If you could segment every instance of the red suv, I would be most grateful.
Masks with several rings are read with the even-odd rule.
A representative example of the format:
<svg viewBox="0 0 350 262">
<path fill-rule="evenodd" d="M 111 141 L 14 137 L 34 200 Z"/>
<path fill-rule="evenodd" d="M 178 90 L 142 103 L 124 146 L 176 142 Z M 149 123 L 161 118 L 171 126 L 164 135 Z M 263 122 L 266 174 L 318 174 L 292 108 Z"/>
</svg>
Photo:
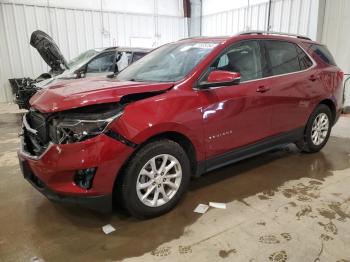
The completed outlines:
<svg viewBox="0 0 350 262">
<path fill-rule="evenodd" d="M 19 155 L 24 177 L 51 200 L 82 204 L 101 211 L 111 210 L 113 200 L 123 203 L 126 210 L 134 216 L 146 218 L 162 214 L 174 207 L 186 190 L 191 178 L 217 168 L 289 143 L 295 143 L 304 152 L 317 152 L 325 145 L 342 108 L 342 86 L 343 72 L 338 68 L 326 47 L 305 37 L 265 32 L 249 32 L 230 37 L 211 37 L 186 39 L 159 47 L 112 78 L 91 78 L 61 82 L 40 91 L 31 99 L 31 109 L 23 118 L 22 146 Z"/>
</svg>

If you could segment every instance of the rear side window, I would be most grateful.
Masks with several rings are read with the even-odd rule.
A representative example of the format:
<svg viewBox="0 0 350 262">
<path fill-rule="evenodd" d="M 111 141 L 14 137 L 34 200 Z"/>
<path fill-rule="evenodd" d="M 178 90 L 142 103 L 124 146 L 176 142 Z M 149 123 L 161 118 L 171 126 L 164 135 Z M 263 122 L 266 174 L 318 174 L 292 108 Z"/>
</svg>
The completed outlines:
<svg viewBox="0 0 350 262">
<path fill-rule="evenodd" d="M 302 49 L 295 44 L 288 42 L 272 40 L 270 41 L 264 41 L 266 51 L 267 61 L 269 62 L 269 66 L 267 70 L 267 75 L 278 75 L 291 73 L 301 71 L 306 69 L 312 66 L 312 61 Z"/>
<path fill-rule="evenodd" d="M 132 62 L 134 62 L 138 60 L 147 54 L 145 53 L 134 53 L 132 59 L 131 63 Z"/>
<path fill-rule="evenodd" d="M 314 44 L 310 46 L 310 49 L 315 53 L 326 63 L 332 65 L 336 65 L 335 61 L 332 55 L 326 46 Z"/>
</svg>

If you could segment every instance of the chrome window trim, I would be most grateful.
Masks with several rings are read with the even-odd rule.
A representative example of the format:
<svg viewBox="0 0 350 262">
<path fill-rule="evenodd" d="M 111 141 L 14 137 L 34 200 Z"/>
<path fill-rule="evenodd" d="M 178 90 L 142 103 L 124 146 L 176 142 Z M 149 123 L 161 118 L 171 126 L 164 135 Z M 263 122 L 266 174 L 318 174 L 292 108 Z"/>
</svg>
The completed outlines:
<svg viewBox="0 0 350 262">
<path fill-rule="evenodd" d="M 300 48 L 309 58 L 312 62 L 312 66 L 306 69 L 298 71 L 282 74 L 265 77 L 260 78 L 241 82 L 238 84 L 236 85 L 241 85 L 239 84 L 254 82 L 267 79 L 284 76 L 296 74 L 306 72 L 316 67 L 317 65 L 317 63 L 305 49 L 297 43 L 278 39 L 254 39 L 257 41 L 275 41 L 286 42 L 294 44 Z M 196 87 L 193 88 L 193 90 L 198 91 L 203 91 L 216 89 L 221 88 L 226 88 L 230 86 L 217 86 L 219 87 L 215 87 L 203 89 Z M 197 82 L 199 80 L 198 78 Z"/>
</svg>

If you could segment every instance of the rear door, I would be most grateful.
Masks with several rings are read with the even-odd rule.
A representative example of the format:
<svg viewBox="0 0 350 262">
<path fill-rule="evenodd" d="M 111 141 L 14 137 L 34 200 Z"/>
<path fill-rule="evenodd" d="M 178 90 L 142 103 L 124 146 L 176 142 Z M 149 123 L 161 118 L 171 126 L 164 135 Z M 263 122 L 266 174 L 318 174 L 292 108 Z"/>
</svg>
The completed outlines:
<svg viewBox="0 0 350 262">
<path fill-rule="evenodd" d="M 273 134 L 291 131 L 304 126 L 313 108 L 312 100 L 320 94 L 319 84 L 319 74 L 314 65 L 312 58 L 308 56 L 302 48 L 296 44 L 291 42 L 276 40 L 264 40 L 262 43 L 265 49 L 266 59 L 268 64 L 267 75 L 271 77 L 269 95 L 271 100 L 272 114 L 271 126 Z"/>
</svg>

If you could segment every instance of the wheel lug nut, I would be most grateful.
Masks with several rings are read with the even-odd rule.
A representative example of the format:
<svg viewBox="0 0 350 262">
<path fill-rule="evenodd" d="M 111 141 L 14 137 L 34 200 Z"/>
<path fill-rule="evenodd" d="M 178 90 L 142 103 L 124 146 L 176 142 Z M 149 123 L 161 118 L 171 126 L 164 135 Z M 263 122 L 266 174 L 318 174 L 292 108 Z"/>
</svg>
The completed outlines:
<svg viewBox="0 0 350 262">
<path fill-rule="evenodd" d="M 159 188 L 162 186 L 159 184 L 158 187 Z"/>
<path fill-rule="evenodd" d="M 163 178 L 163 182 L 167 181 L 165 180 L 167 179 Z"/>
</svg>

